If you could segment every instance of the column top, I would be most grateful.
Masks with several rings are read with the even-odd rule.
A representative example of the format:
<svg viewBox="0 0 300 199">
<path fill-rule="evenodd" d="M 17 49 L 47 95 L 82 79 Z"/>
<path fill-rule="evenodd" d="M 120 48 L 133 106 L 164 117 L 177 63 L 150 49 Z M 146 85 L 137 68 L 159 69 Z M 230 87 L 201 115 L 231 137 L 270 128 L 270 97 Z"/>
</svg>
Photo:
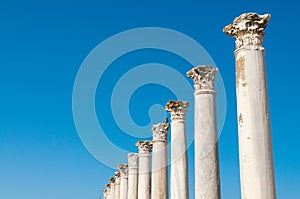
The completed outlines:
<svg viewBox="0 0 300 199">
<path fill-rule="evenodd" d="M 189 106 L 189 102 L 183 101 L 179 101 L 169 100 L 166 105 L 165 108 L 165 110 L 171 114 L 171 119 L 172 121 L 181 120 L 185 120 L 187 109 Z"/>
<path fill-rule="evenodd" d="M 216 75 L 218 71 L 218 68 L 212 66 L 208 66 L 204 65 L 205 66 L 198 66 L 192 69 L 185 74 L 190 78 L 193 79 L 194 83 L 194 89 L 196 93 L 196 91 L 207 90 L 211 90 L 215 91 L 215 81 Z"/>
<path fill-rule="evenodd" d="M 128 165 L 126 164 L 120 164 L 119 163 L 118 168 L 120 171 L 120 176 L 123 177 L 127 177 L 128 175 Z"/>
<path fill-rule="evenodd" d="M 128 165 L 129 169 L 132 168 L 137 168 L 138 166 L 138 154 L 136 153 L 130 153 L 127 155 L 128 159 Z"/>
<path fill-rule="evenodd" d="M 236 40 L 235 42 L 236 44 L 236 48 L 239 48 L 245 46 L 262 46 L 263 38 L 264 34 L 265 34 L 264 30 L 267 26 L 271 16 L 272 15 L 268 14 L 260 15 L 256 13 L 245 13 L 235 18 L 233 22 L 223 28 L 223 32 L 229 36 L 233 36 Z"/>
<path fill-rule="evenodd" d="M 109 184 L 105 184 L 106 189 L 109 189 L 111 185 Z"/>
<path fill-rule="evenodd" d="M 110 183 L 114 183 L 116 179 L 115 177 L 111 177 L 110 179 Z"/>
<path fill-rule="evenodd" d="M 153 125 L 152 126 L 153 142 L 158 141 L 162 141 L 166 142 L 167 140 L 169 126 L 170 126 L 168 122 L 168 118 L 167 117 L 164 123 L 160 123 Z"/>
<path fill-rule="evenodd" d="M 152 150 L 152 141 L 148 141 L 142 140 L 140 142 L 139 140 L 136 144 L 136 145 L 138 148 L 139 153 L 142 154 L 149 154 Z"/>
</svg>

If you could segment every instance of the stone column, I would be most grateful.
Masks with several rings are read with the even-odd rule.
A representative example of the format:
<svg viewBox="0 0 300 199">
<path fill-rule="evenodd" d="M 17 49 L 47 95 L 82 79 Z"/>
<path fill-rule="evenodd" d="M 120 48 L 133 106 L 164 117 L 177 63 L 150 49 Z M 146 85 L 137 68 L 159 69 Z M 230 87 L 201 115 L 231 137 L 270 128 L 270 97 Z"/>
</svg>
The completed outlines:
<svg viewBox="0 0 300 199">
<path fill-rule="evenodd" d="M 110 194 L 110 184 L 106 184 L 105 187 L 106 185 L 106 199 L 111 199 Z"/>
<path fill-rule="evenodd" d="M 193 68 L 186 75 L 194 80 L 194 96 L 195 100 L 194 123 L 195 168 L 195 199 L 221 199 L 220 190 L 220 172 L 219 167 L 218 144 L 218 137 L 216 113 L 216 93 L 214 84 L 216 75 L 218 69 L 210 66 L 201 66 Z"/>
<path fill-rule="evenodd" d="M 181 101 L 174 101 L 170 100 L 167 104 L 165 108 L 171 115 L 171 174 L 170 178 L 171 186 L 171 199 L 189 199 L 188 171 L 187 153 L 186 134 L 186 114 L 189 103 Z"/>
<path fill-rule="evenodd" d="M 128 165 L 126 164 L 121 164 L 117 166 L 120 171 L 120 199 L 127 199 L 128 195 Z"/>
<path fill-rule="evenodd" d="M 152 190 L 151 194 L 151 198 L 154 199 L 168 199 L 168 165 L 167 144 L 167 137 L 168 133 L 169 125 L 166 120 L 166 122 L 164 123 L 160 123 L 152 126 L 153 139 L 152 144 L 153 142 L 152 159 L 152 169 L 151 190 Z"/>
<path fill-rule="evenodd" d="M 115 182 L 116 178 L 115 177 L 111 177 L 110 180 L 110 195 L 109 193 L 110 197 L 108 198 L 112 199 L 115 199 Z"/>
<path fill-rule="evenodd" d="M 108 199 L 107 196 L 107 189 L 104 189 L 103 192 L 103 199 Z"/>
<path fill-rule="evenodd" d="M 114 199 L 120 199 L 120 173 L 121 172 L 118 171 L 114 172 L 115 176 L 115 194 Z"/>
<path fill-rule="evenodd" d="M 138 146 L 139 154 L 139 164 L 138 187 L 138 199 L 150 199 L 151 197 L 151 191 L 150 164 L 150 155 L 152 148 L 152 142 L 150 141 L 138 141 L 136 144 L 137 148 Z"/>
<path fill-rule="evenodd" d="M 133 153 L 129 153 L 131 154 L 128 154 L 128 199 L 137 199 L 138 197 L 138 154 Z"/>
<path fill-rule="evenodd" d="M 241 184 L 242 199 L 272 199 L 276 198 L 273 161 L 272 146 L 270 127 L 269 110 L 267 91 L 265 57 L 265 51 L 262 46 L 264 30 L 268 23 L 270 18 L 270 14 L 260 15 L 253 13 L 247 13 L 235 18 L 232 24 L 226 26 L 223 30 L 226 34 L 235 38 L 236 50 L 235 49 L 236 67 L 236 82 L 237 104 L 239 147 L 240 170 Z"/>
</svg>

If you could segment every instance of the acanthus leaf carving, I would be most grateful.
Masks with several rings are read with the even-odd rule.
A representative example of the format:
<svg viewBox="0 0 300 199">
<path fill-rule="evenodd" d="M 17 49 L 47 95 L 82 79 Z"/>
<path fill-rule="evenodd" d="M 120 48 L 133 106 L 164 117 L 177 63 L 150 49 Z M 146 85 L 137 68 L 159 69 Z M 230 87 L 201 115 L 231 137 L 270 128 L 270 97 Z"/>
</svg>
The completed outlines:
<svg viewBox="0 0 300 199">
<path fill-rule="evenodd" d="M 236 48 L 239 48 L 245 46 L 257 46 L 262 47 L 263 37 L 265 33 L 264 30 L 267 26 L 271 16 L 272 15 L 268 14 L 260 15 L 256 13 L 245 13 L 235 18 L 233 22 L 223 28 L 223 32 L 227 34 L 228 36 L 232 36 L 236 39 L 235 44 L 236 42 Z"/>
</svg>

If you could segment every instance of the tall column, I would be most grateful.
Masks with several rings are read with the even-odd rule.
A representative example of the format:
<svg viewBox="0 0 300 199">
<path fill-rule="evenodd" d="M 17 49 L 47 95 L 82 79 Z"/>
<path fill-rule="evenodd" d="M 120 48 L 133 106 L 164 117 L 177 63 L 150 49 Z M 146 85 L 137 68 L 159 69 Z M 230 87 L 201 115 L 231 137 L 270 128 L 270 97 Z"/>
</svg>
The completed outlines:
<svg viewBox="0 0 300 199">
<path fill-rule="evenodd" d="M 114 199 L 120 199 L 120 173 L 121 172 L 117 171 L 115 173 L 114 171 L 115 177 L 115 184 L 114 182 L 115 186 L 115 194 Z"/>
<path fill-rule="evenodd" d="M 160 123 L 152 126 L 153 139 L 152 144 L 153 142 L 152 159 L 152 169 L 151 190 L 152 190 L 151 194 L 151 198 L 154 199 L 168 199 L 168 170 L 167 141 L 167 137 L 168 133 L 169 125 L 166 120 L 166 122 L 164 123 Z"/>
<path fill-rule="evenodd" d="M 151 197 L 151 187 L 150 168 L 150 155 L 152 148 L 152 142 L 150 141 L 138 141 L 136 144 L 137 148 L 138 146 L 139 156 L 139 164 L 138 187 L 138 199 L 150 199 Z"/>
<path fill-rule="evenodd" d="M 195 199 L 221 199 L 220 190 L 220 172 L 219 167 L 218 144 L 218 137 L 216 113 L 216 93 L 214 84 L 216 75 L 218 69 L 210 66 L 200 66 L 194 68 L 187 72 L 187 76 L 193 79 L 194 83 L 194 96 L 195 100 L 194 123 L 195 168 Z"/>
<path fill-rule="evenodd" d="M 121 164 L 117 166 L 120 171 L 120 199 L 127 199 L 128 195 L 128 165 L 126 164 Z"/>
<path fill-rule="evenodd" d="M 181 101 L 174 101 L 170 100 L 167 104 L 165 108 L 171 115 L 171 174 L 170 178 L 171 186 L 171 199 L 189 199 L 188 171 L 187 153 L 186 134 L 186 114 L 189 103 Z"/>
<path fill-rule="evenodd" d="M 105 187 L 106 185 L 106 199 L 111 199 L 110 194 L 110 184 L 106 184 Z"/>
<path fill-rule="evenodd" d="M 115 182 L 116 178 L 115 177 L 111 177 L 110 180 L 110 192 L 109 196 L 110 194 L 110 199 L 115 199 Z"/>
<path fill-rule="evenodd" d="M 273 161 L 272 146 L 270 127 L 269 112 L 266 77 L 265 55 L 265 51 L 262 46 L 264 30 L 268 23 L 270 18 L 270 14 L 260 15 L 253 13 L 247 13 L 235 18 L 232 24 L 226 26 L 223 30 L 227 35 L 232 36 L 236 39 L 235 43 L 237 49 L 235 50 L 236 66 L 236 81 L 237 103 L 239 150 L 240 167 L 241 191 L 243 199 L 272 199 L 276 198 Z"/>
<path fill-rule="evenodd" d="M 128 199 L 137 199 L 138 193 L 138 154 L 133 153 L 129 153 L 128 156 Z"/>
</svg>

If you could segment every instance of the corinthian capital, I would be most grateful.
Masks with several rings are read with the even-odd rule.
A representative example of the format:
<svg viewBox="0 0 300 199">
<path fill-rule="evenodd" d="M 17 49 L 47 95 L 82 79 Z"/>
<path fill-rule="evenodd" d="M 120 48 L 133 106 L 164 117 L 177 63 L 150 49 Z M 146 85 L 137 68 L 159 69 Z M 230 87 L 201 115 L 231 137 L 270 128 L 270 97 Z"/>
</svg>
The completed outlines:
<svg viewBox="0 0 300 199">
<path fill-rule="evenodd" d="M 128 175 L 128 165 L 126 164 L 120 164 L 119 163 L 118 168 L 120 172 L 120 176 L 123 177 L 127 177 Z"/>
<path fill-rule="evenodd" d="M 189 103 L 184 101 L 177 101 L 169 100 L 166 105 L 165 108 L 165 110 L 169 112 L 171 115 L 172 122 L 173 121 L 180 120 L 184 120 L 186 116 L 187 108 L 189 107 Z"/>
<path fill-rule="evenodd" d="M 215 80 L 218 69 L 214 67 L 210 66 L 199 66 L 197 67 L 196 67 L 187 72 L 187 76 L 192 79 L 193 79 L 194 83 L 194 87 L 195 91 L 204 90 L 215 90 Z"/>
<path fill-rule="evenodd" d="M 138 141 L 136 144 L 136 145 L 138 148 L 139 153 L 142 154 L 147 154 L 151 152 L 152 150 L 152 142 L 150 141 Z"/>
<path fill-rule="evenodd" d="M 115 182 L 116 178 L 115 177 L 111 177 L 110 180 L 110 182 L 111 184 Z"/>
<path fill-rule="evenodd" d="M 152 126 L 153 140 L 154 141 L 167 141 L 167 140 L 169 125 L 167 122 L 167 118 L 166 121 L 163 123 L 159 123 Z"/>
<path fill-rule="evenodd" d="M 109 190 L 111 185 L 109 184 L 105 184 L 106 190 Z"/>
<path fill-rule="evenodd" d="M 236 42 L 236 48 L 239 48 L 245 46 L 262 46 L 264 31 L 264 30 L 268 24 L 271 15 L 269 14 L 261 15 L 254 13 L 245 13 L 234 19 L 233 23 L 230 24 L 224 27 L 223 32 L 225 32 L 228 36 L 232 36 L 236 39 L 235 44 Z"/>
</svg>

